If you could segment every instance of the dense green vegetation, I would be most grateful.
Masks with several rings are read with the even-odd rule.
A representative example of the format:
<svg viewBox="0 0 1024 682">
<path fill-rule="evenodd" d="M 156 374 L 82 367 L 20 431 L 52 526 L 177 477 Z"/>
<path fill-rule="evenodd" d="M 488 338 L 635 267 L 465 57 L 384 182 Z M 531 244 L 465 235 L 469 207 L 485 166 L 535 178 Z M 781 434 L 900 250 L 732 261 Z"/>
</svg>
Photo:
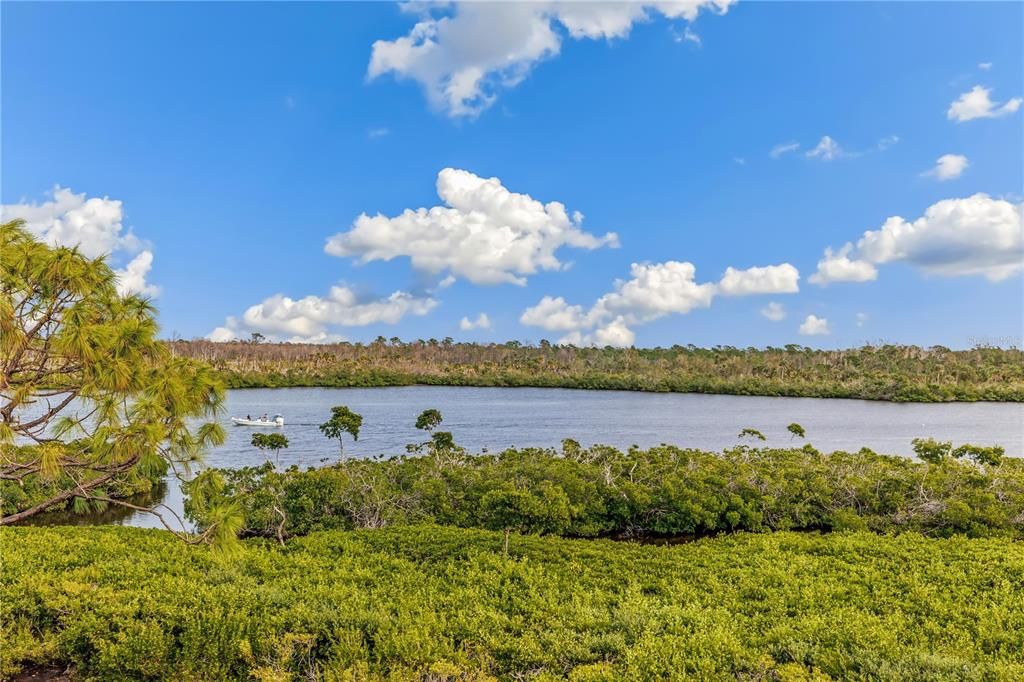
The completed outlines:
<svg viewBox="0 0 1024 682">
<path fill-rule="evenodd" d="M 170 342 L 173 353 L 212 363 L 230 387 L 328 386 L 333 387 L 380 386 L 421 384 L 467 386 L 527 386 L 775 396 L 792 396 L 926 402 L 991 400 L 1024 402 L 1024 350 L 981 347 L 966 351 L 886 345 L 834 351 L 815 350 L 795 345 L 765 349 L 721 347 L 704 349 L 688 346 L 648 349 L 582 348 L 552 345 L 544 340 L 537 347 L 513 343 L 484 345 L 432 340 L 405 343 L 380 337 L 374 344 L 320 344 L 215 343 L 203 340 Z"/>
<path fill-rule="evenodd" d="M 5 566 L 0 583 L 2 675 L 35 665 L 69 665 L 83 680 L 526 680 L 598 681 L 671 679 L 812 680 L 1019 680 L 1024 674 L 1024 544 L 992 539 L 929 539 L 910 533 L 890 538 L 867 533 L 734 535 L 670 547 L 515 536 L 506 553 L 498 533 L 425 526 L 373 531 L 320 533 L 291 541 L 283 549 L 265 541 L 246 541 L 229 559 L 179 541 L 167 532 L 117 528 L 15 528 L 2 530 Z"/>
<path fill-rule="evenodd" d="M 204 527 L 211 523 L 205 509 L 232 509 L 239 517 L 233 524 L 244 535 L 283 539 L 319 530 L 369 528 L 427 522 L 454 526 L 581 537 L 603 536 L 702 535 L 733 531 L 868 529 L 880 532 L 915 530 L 931 535 L 1024 536 L 1024 459 L 1001 457 L 1001 450 L 919 440 L 914 445 L 924 462 L 869 451 L 822 453 L 809 446 L 784 449 L 740 446 L 720 454 L 668 446 L 623 452 L 604 446 L 585 448 L 566 440 L 561 452 L 542 449 L 513 449 L 501 453 L 469 456 L 452 442 L 448 432 L 433 432 L 429 441 L 410 447 L 423 456 L 349 461 L 321 469 L 276 471 L 272 465 L 234 470 L 208 470 L 187 486 L 186 511 Z"/>
</svg>

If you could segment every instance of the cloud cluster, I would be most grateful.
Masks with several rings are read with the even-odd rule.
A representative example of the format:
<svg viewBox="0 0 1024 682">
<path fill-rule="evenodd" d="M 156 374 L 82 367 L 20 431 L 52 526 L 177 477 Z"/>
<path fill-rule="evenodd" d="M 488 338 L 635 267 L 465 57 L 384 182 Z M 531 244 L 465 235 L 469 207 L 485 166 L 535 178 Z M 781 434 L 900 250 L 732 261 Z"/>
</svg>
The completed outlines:
<svg viewBox="0 0 1024 682">
<path fill-rule="evenodd" d="M 923 216 L 911 222 L 899 216 L 890 217 L 879 229 L 866 231 L 856 245 L 847 242 L 838 253 L 828 249 L 809 281 L 821 285 L 838 281 L 867 281 L 877 278 L 876 265 L 897 262 L 905 262 L 929 274 L 945 276 L 983 275 L 991 281 L 998 281 L 1024 269 L 1024 231 L 1021 224 L 1024 205 L 978 193 L 967 198 L 942 200 L 927 208 Z"/>
<path fill-rule="evenodd" d="M 806 151 L 803 156 L 808 159 L 823 161 L 833 161 L 839 159 L 857 158 L 876 152 L 885 152 L 900 142 L 900 136 L 892 134 L 879 139 L 870 147 L 863 148 L 859 150 L 849 150 L 840 145 L 838 141 L 829 135 L 825 135 L 820 138 L 816 145 Z M 768 155 L 773 159 L 778 159 L 801 149 L 801 143 L 794 140 L 780 143 L 771 148 Z"/>
<path fill-rule="evenodd" d="M 976 84 L 970 91 L 961 94 L 959 98 L 952 103 L 947 112 L 947 117 L 960 123 L 981 118 L 997 118 L 1011 114 L 1019 110 L 1024 99 L 1020 97 L 1015 97 L 1001 104 L 992 101 L 990 94 L 993 90 Z"/>
<path fill-rule="evenodd" d="M 798 289 L 799 272 L 789 263 L 741 270 L 729 267 L 718 283 L 711 282 L 699 283 L 695 281 L 696 269 L 691 262 L 668 261 L 661 263 L 633 263 L 628 280 L 617 280 L 612 291 L 601 296 L 589 309 L 567 303 L 563 298 L 546 296 L 536 305 L 524 311 L 520 318 L 521 324 L 540 327 L 549 331 L 567 332 L 558 342 L 563 344 L 628 346 L 633 344 L 635 337 L 632 326 L 648 323 L 670 314 L 686 314 L 695 309 L 708 308 L 717 294 L 728 296 L 779 293 L 795 293 Z"/>
<path fill-rule="evenodd" d="M 657 15 L 692 22 L 702 8 L 723 14 L 734 0 L 683 0 L 652 2 L 465 2 L 452 5 L 440 3 L 408 3 L 406 9 L 420 12 L 419 19 L 408 34 L 393 40 L 377 40 L 373 45 L 367 76 L 372 80 L 389 73 L 416 81 L 422 86 L 431 105 L 452 117 L 474 117 L 493 104 L 501 90 L 514 87 L 526 78 L 536 63 L 559 54 L 564 34 L 573 40 L 627 38 L 633 25 Z"/>
<path fill-rule="evenodd" d="M 542 270 L 560 270 L 566 267 L 555 254 L 560 247 L 591 249 L 618 245 L 618 237 L 612 232 L 600 237 L 581 231 L 582 214 L 576 212 L 570 215 L 563 204 L 555 201 L 544 204 L 528 195 L 511 192 L 496 178 L 482 178 L 468 171 L 447 168 L 438 173 L 437 193 L 445 205 L 406 211 L 395 217 L 359 215 L 350 230 L 336 234 L 328 239 L 325 250 L 330 255 L 358 258 L 362 262 L 408 257 L 416 270 L 432 275 L 452 277 L 462 277 L 476 284 L 488 285 L 506 283 L 525 285 L 527 276 Z"/>
<path fill-rule="evenodd" d="M 57 186 L 52 190 L 50 200 L 39 203 L 21 203 L 0 205 L 0 220 L 5 222 L 17 218 L 25 219 L 27 230 L 45 243 L 55 246 L 78 247 L 82 254 L 91 258 L 108 255 L 115 260 L 124 255 L 137 254 L 124 269 L 114 271 L 118 279 L 118 289 L 122 294 L 131 293 L 158 296 L 159 288 L 144 281 L 153 263 L 153 255 L 133 233 L 123 227 L 123 206 L 121 201 L 103 197 L 87 198 L 85 193 L 76 194 L 70 189 Z"/>
<path fill-rule="evenodd" d="M 820 140 L 817 145 L 806 153 L 807 158 L 813 158 L 825 161 L 831 161 L 839 158 L 845 154 L 844 150 L 841 147 L 832 137 L 825 135 Z"/>
<path fill-rule="evenodd" d="M 969 162 L 966 156 L 958 154 L 945 154 L 937 159 L 935 167 L 923 173 L 921 175 L 934 177 L 940 181 L 945 181 L 955 179 L 961 176 L 963 172 L 968 168 Z"/>
<path fill-rule="evenodd" d="M 830 330 L 828 320 L 823 318 L 819 318 L 815 315 L 811 314 L 806 317 L 804 321 L 800 326 L 798 330 L 801 335 L 814 336 L 830 334 Z"/>
<path fill-rule="evenodd" d="M 746 270 L 738 270 L 729 266 L 719 283 L 718 292 L 726 296 L 738 296 L 777 293 L 798 293 L 799 271 L 789 263 L 779 265 L 760 267 L 753 267 Z"/>
<path fill-rule="evenodd" d="M 816 272 L 809 277 L 809 282 L 824 286 L 833 282 L 863 282 L 877 280 L 877 268 L 869 261 L 853 259 L 849 257 L 854 248 L 852 243 L 847 243 L 837 252 L 830 247 L 826 247 L 823 258 L 818 262 Z"/>
<path fill-rule="evenodd" d="M 629 347 L 635 344 L 635 333 L 627 325 L 626 319 L 620 316 L 588 333 L 577 330 L 571 332 L 558 341 L 562 345 L 609 347 Z"/>
<path fill-rule="evenodd" d="M 520 318 L 520 322 L 525 325 L 540 327 L 549 331 L 565 331 L 576 330 L 592 325 L 581 305 L 570 305 L 561 297 L 544 296 L 538 304 L 524 311 Z"/>
<path fill-rule="evenodd" d="M 492 326 L 490 319 L 486 313 L 480 313 L 475 320 L 470 320 L 467 316 L 460 319 L 459 326 L 460 330 L 464 331 L 481 330 L 489 330 Z"/>
<path fill-rule="evenodd" d="M 225 341 L 246 336 L 256 331 L 271 339 L 295 342 L 320 343 L 342 340 L 341 336 L 330 331 L 332 327 L 356 327 L 379 323 L 395 324 L 407 315 L 424 316 L 437 306 L 437 301 L 432 298 L 417 297 L 405 292 L 397 291 L 384 298 L 361 300 L 351 288 L 343 286 L 333 286 L 326 297 L 311 295 L 295 300 L 282 294 L 276 294 L 247 309 L 240 320 L 229 316 L 224 325 L 213 330 L 207 338 L 214 341 Z"/>
<path fill-rule="evenodd" d="M 669 261 L 656 264 L 631 264 L 630 280 L 615 282 L 615 291 L 601 296 L 594 309 L 602 317 L 625 315 L 630 323 L 644 323 L 672 313 L 685 314 L 696 308 L 708 308 L 715 293 L 715 285 L 711 283 L 695 283 L 695 266 L 688 262 Z"/>
</svg>

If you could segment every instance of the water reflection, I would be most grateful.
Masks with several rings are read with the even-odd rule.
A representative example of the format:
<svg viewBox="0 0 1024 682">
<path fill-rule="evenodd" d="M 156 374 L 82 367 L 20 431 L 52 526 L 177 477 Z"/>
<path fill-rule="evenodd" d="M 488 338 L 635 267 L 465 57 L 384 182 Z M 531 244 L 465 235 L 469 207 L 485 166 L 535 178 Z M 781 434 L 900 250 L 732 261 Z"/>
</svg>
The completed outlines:
<svg viewBox="0 0 1024 682">
<path fill-rule="evenodd" d="M 150 514 L 116 504 L 109 504 L 102 510 L 96 510 L 80 513 L 73 512 L 69 509 L 53 510 L 34 515 L 16 525 L 44 526 L 65 525 L 71 526 L 115 525 L 163 527 L 157 518 Z M 159 481 L 151 490 L 129 497 L 124 501 L 134 505 L 148 507 L 166 500 L 171 486 L 165 481 Z M 152 519 L 152 523 L 146 523 L 144 519 Z"/>
</svg>

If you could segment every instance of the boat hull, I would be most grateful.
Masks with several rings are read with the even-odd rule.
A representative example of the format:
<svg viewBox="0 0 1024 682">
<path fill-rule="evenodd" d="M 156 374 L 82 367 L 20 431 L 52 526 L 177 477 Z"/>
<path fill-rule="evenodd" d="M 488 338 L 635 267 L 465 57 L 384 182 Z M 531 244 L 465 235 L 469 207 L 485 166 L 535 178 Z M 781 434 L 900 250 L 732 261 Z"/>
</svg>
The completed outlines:
<svg viewBox="0 0 1024 682">
<path fill-rule="evenodd" d="M 266 427 L 284 427 L 284 420 L 278 420 L 274 421 L 266 420 L 251 420 L 232 417 L 231 420 L 235 426 Z"/>
</svg>

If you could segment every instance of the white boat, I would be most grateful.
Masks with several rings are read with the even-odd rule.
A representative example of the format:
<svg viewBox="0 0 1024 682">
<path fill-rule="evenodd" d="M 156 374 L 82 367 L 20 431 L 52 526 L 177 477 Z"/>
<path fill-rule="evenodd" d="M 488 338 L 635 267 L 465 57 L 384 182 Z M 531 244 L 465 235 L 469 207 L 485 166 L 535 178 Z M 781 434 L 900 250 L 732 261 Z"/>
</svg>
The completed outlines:
<svg viewBox="0 0 1024 682">
<path fill-rule="evenodd" d="M 276 413 L 272 418 L 268 419 L 261 418 L 257 419 L 253 419 L 237 417 L 231 417 L 232 422 L 237 426 L 272 427 L 284 427 L 284 416 Z"/>
</svg>

